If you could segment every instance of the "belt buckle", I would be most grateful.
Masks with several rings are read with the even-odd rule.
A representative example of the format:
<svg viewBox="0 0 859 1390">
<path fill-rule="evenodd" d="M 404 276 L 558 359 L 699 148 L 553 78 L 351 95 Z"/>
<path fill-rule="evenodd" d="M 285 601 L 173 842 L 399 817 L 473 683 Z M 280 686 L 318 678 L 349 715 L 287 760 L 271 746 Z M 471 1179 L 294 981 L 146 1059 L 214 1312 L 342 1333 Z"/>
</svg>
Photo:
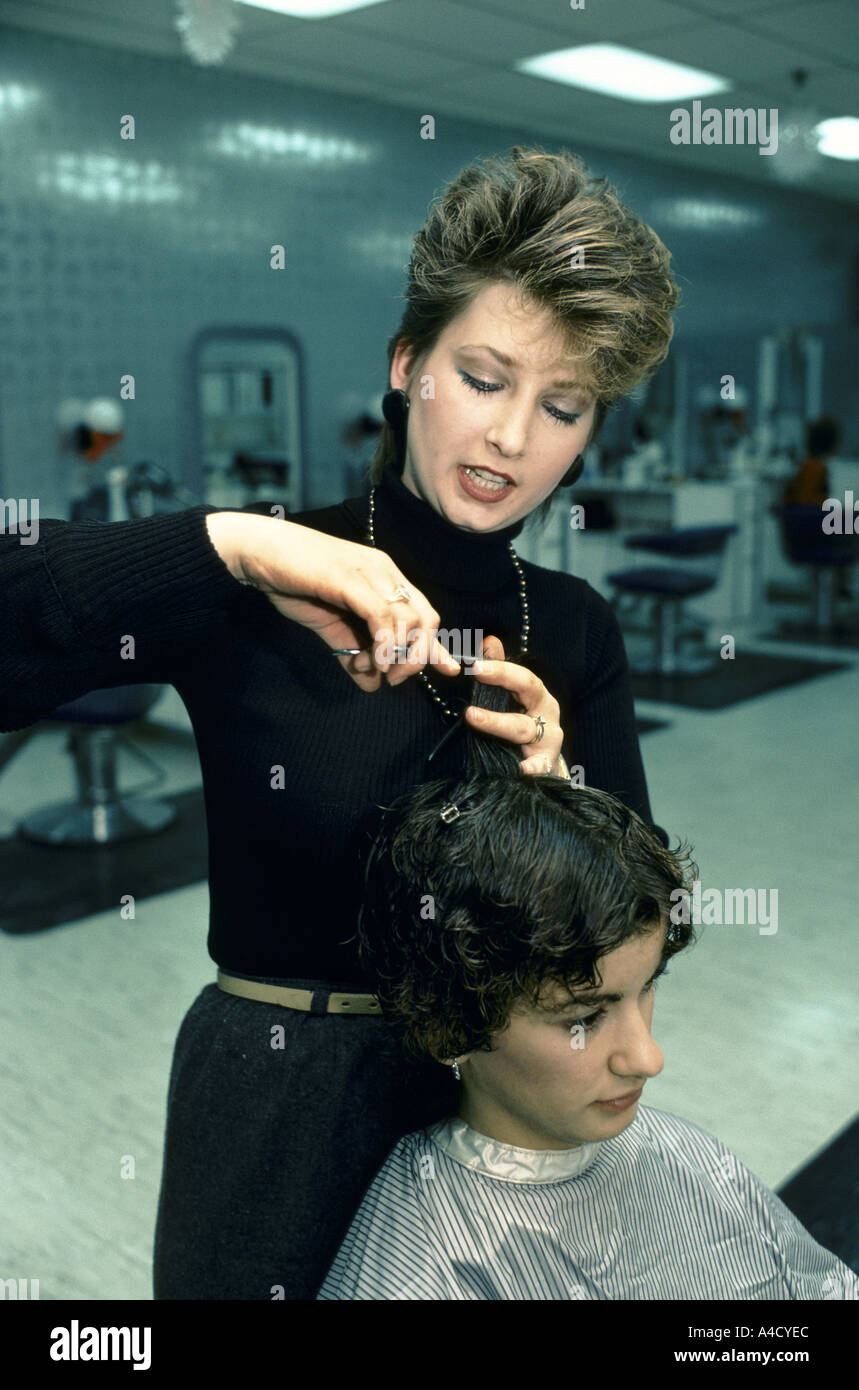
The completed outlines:
<svg viewBox="0 0 859 1390">
<path fill-rule="evenodd" d="M 329 994 L 328 1011 L 341 1014 L 358 1013 L 380 1013 L 381 1009 L 377 1000 L 371 995 L 368 1000 L 368 995 L 333 991 Z"/>
</svg>

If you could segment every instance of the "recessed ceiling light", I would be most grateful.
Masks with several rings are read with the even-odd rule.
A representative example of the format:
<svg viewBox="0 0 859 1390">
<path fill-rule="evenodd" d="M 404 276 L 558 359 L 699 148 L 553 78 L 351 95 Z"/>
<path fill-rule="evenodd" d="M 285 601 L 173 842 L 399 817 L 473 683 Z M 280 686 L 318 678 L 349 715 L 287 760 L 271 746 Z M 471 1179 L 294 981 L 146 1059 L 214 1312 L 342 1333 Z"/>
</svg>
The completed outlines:
<svg viewBox="0 0 859 1390">
<path fill-rule="evenodd" d="M 318 19 L 330 17 L 380 3 L 387 3 L 387 0 L 239 0 L 239 2 L 288 16 L 309 19 Z"/>
<path fill-rule="evenodd" d="M 597 43 L 556 51 L 517 61 L 514 67 L 519 71 L 558 82 L 636 102 L 666 102 L 704 96 L 730 89 L 732 83 L 719 75 L 681 65 L 615 44 Z"/>
</svg>

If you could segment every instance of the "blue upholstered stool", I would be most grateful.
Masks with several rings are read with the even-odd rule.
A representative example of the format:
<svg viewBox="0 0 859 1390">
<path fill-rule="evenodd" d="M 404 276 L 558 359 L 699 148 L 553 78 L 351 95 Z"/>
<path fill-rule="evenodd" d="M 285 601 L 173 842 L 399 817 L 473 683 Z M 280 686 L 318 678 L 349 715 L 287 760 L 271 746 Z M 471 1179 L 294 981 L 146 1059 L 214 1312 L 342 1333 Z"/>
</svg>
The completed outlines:
<svg viewBox="0 0 859 1390">
<path fill-rule="evenodd" d="M 678 637 L 683 605 L 688 599 L 710 591 L 717 584 L 718 574 L 672 566 L 654 566 L 614 572 L 606 577 L 619 595 L 630 595 L 651 600 L 655 608 L 654 651 L 652 659 L 642 663 L 631 663 L 632 669 L 644 674 L 698 674 L 711 668 L 716 663 L 710 658 L 703 663 L 681 660 L 678 653 Z M 641 549 L 676 558 L 721 555 L 730 536 L 736 532 L 737 526 L 729 525 L 691 527 L 664 533 L 633 534 L 625 539 L 625 548 Z"/>
<path fill-rule="evenodd" d="M 814 609 L 813 622 L 818 634 L 833 632 L 835 587 L 836 574 L 859 560 L 859 534 L 825 534 L 822 528 L 824 514 L 820 505 L 789 504 L 773 509 L 780 523 L 783 550 L 787 559 L 796 564 L 811 566 L 814 584 Z"/>
<path fill-rule="evenodd" d="M 116 787 L 116 753 L 120 742 L 138 759 L 155 772 L 150 786 L 164 780 L 164 773 L 126 737 L 118 732 L 118 726 L 137 720 L 155 704 L 165 687 L 157 684 L 140 684 L 93 691 L 52 711 L 47 720 L 70 724 L 68 747 L 73 756 L 78 786 L 78 800 L 49 806 L 27 816 L 18 827 L 22 836 L 40 843 L 58 845 L 89 845 L 115 843 L 151 834 L 166 828 L 177 816 L 172 804 L 137 794 L 121 796 Z"/>
</svg>

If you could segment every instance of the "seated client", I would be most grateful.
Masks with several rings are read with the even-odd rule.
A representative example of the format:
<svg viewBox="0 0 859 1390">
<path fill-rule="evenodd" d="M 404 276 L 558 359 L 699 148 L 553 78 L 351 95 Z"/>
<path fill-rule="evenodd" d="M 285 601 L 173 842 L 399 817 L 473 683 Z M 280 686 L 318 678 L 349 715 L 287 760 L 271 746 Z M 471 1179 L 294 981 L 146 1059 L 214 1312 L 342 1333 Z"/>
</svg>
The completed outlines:
<svg viewBox="0 0 859 1390">
<path fill-rule="evenodd" d="M 453 1066 L 462 1087 L 457 1115 L 399 1140 L 369 1188 L 317 1297 L 324 1300 L 451 1300 L 814 1299 L 859 1297 L 859 1279 L 815 1241 L 780 1200 L 717 1139 L 693 1123 L 639 1103 L 643 1086 L 663 1067 L 663 1055 L 651 1035 L 655 982 L 694 934 L 671 913 L 695 872 L 687 850 L 671 854 L 635 813 L 604 793 L 551 777 L 524 777 L 501 744 L 469 731 L 468 771 L 416 787 L 383 813 L 368 861 L 359 936 L 363 960 L 375 974 L 384 1013 L 410 1053 Z M 501 707 L 507 693 L 475 682 L 475 702 Z"/>
</svg>

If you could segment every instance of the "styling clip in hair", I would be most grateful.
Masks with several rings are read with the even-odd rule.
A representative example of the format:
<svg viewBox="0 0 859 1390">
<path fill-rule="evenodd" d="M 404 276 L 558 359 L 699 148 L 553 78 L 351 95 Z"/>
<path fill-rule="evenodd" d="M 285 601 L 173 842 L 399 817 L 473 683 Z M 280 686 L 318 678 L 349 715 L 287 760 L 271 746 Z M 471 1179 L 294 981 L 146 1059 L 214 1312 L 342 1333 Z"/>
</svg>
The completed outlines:
<svg viewBox="0 0 859 1390">
<path fill-rule="evenodd" d="M 441 809 L 440 815 L 440 819 L 446 823 L 450 823 L 458 818 L 462 813 L 457 805 L 453 803 L 450 803 Z"/>
</svg>

